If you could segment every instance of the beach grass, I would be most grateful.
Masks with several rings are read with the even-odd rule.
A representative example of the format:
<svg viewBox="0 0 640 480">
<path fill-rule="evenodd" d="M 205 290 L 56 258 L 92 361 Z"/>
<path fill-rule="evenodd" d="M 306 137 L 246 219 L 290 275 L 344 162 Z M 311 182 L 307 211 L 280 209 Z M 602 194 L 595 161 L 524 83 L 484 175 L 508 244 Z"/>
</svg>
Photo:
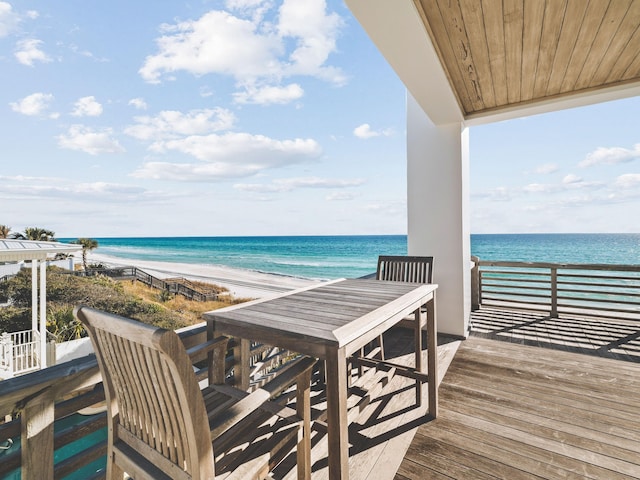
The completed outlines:
<svg viewBox="0 0 640 480">
<path fill-rule="evenodd" d="M 164 292 L 150 287 L 139 282 L 121 281 L 122 286 L 125 292 L 136 297 L 140 298 L 149 303 L 156 304 L 160 308 L 169 310 L 181 316 L 184 320 L 186 325 L 192 325 L 203 321 L 202 314 L 205 312 L 222 308 L 251 300 L 251 298 L 237 298 L 231 295 L 220 295 L 218 300 L 203 302 L 190 300 L 180 295 L 165 295 Z M 223 287 L 217 286 L 216 290 L 222 292 L 227 290 Z M 206 285 L 211 288 L 211 284 Z"/>
</svg>

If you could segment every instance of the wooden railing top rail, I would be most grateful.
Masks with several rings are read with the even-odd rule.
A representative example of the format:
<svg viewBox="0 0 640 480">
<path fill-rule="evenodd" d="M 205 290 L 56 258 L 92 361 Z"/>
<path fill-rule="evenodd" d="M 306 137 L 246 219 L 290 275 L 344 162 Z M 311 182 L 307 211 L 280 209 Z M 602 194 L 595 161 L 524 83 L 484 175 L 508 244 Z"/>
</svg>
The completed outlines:
<svg viewBox="0 0 640 480">
<path fill-rule="evenodd" d="M 53 462 L 53 453 L 66 444 L 77 441 L 104 427 L 106 423 L 104 415 L 94 415 L 74 424 L 68 428 L 54 432 L 54 423 L 103 399 L 102 380 L 95 356 L 90 355 L 25 375 L 2 381 L 0 385 L 0 418 L 7 416 L 15 418 L 11 421 L 0 422 L 0 442 L 5 442 L 20 435 L 22 447 L 5 455 L 0 463 L 0 478 L 20 467 L 24 478 L 61 478 L 86 466 L 106 453 L 105 441 L 101 440 L 94 444 L 95 439 L 65 460 Z M 227 382 L 241 387 L 245 384 L 248 391 L 258 388 L 267 381 L 286 372 L 288 363 L 296 357 L 286 350 L 276 350 L 249 340 L 241 339 L 231 339 L 228 344 L 233 353 L 225 359 L 225 375 Z M 206 342 L 207 328 L 205 323 L 177 330 L 178 334 L 190 355 L 192 362 L 199 362 L 207 358 L 207 351 L 198 349 Z M 32 429 L 24 428 L 24 421 L 28 426 L 36 422 L 45 434 L 33 434 Z M 206 366 L 196 371 L 196 375 L 199 380 L 209 376 Z M 240 348 L 244 344 L 247 348 Z"/>
<path fill-rule="evenodd" d="M 51 390 L 54 397 L 61 397 L 66 393 L 79 389 L 92 386 L 102 381 L 94 354 L 79 358 L 25 375 L 2 381 L 0 392 L 0 415 L 10 414 L 14 409 L 19 408 L 29 399 L 47 390 Z M 206 325 L 202 325 L 182 330 L 178 333 L 187 348 L 202 342 L 206 339 Z"/>
</svg>

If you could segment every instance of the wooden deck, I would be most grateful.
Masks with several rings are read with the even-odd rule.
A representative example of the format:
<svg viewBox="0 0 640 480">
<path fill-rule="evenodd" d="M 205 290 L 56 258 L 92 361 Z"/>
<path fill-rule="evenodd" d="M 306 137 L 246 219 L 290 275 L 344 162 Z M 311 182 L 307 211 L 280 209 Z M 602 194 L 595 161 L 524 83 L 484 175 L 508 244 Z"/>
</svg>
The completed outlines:
<svg viewBox="0 0 640 480">
<path fill-rule="evenodd" d="M 419 425 L 425 422 L 428 405 L 427 389 L 423 389 L 423 403 L 418 407 L 415 402 L 415 381 L 396 375 L 387 384 L 383 377 L 377 386 L 381 390 L 373 394 L 370 401 L 361 402 L 362 407 L 350 408 L 349 415 L 350 422 L 349 433 L 349 480 L 391 480 L 399 467 Z M 312 397 L 312 415 L 316 420 L 312 433 L 312 480 L 328 480 L 327 445 L 327 436 L 326 425 L 323 421 L 326 414 L 326 405 L 323 386 L 321 382 L 316 381 Z M 385 334 L 385 349 L 388 353 L 387 360 L 406 365 L 413 365 L 413 331 L 405 328 L 395 328 Z M 438 362 L 440 369 L 440 379 L 451 361 L 460 342 L 456 341 L 451 342 L 443 341 L 438 348 Z M 295 471 L 295 456 L 291 455 L 273 474 L 273 478 L 292 480 L 296 478 Z M 350 407 L 361 401 L 362 396 L 351 394 L 348 401 Z M 427 361 L 426 351 L 423 351 L 423 362 Z M 370 386 L 369 392 L 376 390 L 376 385 Z"/>
<path fill-rule="evenodd" d="M 560 314 L 559 318 L 549 318 L 548 313 L 513 309 L 483 307 L 472 313 L 472 336 L 487 338 L 540 347 L 557 349 L 566 351 L 634 362 L 640 362 L 640 322 L 623 318 L 584 316 Z"/>
<path fill-rule="evenodd" d="M 473 333 L 465 342 L 441 338 L 438 346 L 440 390 L 439 417 L 428 422 L 424 416 L 427 405 L 416 408 L 412 382 L 396 376 L 360 413 L 352 411 L 358 417 L 350 427 L 350 478 L 359 480 L 454 479 L 558 479 L 563 478 L 640 479 L 640 353 L 636 352 L 640 324 L 625 321 L 570 318 L 550 319 L 542 314 L 500 309 L 484 309 L 473 313 Z M 410 331 L 398 328 L 385 334 L 385 347 L 396 362 L 412 362 L 412 337 Z M 326 432 L 321 421 L 313 431 L 312 480 L 328 478 L 326 452 Z M 321 415 L 324 408 L 322 390 L 317 390 L 314 402 L 315 416 Z M 295 479 L 293 464 L 275 473 L 274 478 Z"/>
<path fill-rule="evenodd" d="M 472 479 L 591 478 L 614 479 L 640 478 L 640 366 L 637 348 L 640 325 L 624 322 L 566 318 L 552 320 L 545 316 L 513 311 L 482 311 L 474 313 L 473 335 L 461 344 L 440 386 L 440 413 L 437 419 L 420 426 L 395 476 L 397 480 L 443 478 Z"/>
</svg>

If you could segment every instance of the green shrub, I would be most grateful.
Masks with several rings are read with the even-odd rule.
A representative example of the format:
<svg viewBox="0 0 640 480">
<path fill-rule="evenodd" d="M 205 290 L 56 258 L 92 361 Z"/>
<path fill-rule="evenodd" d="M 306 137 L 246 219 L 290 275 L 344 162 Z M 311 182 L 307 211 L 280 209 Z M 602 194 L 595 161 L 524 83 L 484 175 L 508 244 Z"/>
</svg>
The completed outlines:
<svg viewBox="0 0 640 480">
<path fill-rule="evenodd" d="M 93 277 L 75 276 L 55 267 L 50 267 L 47 272 L 47 324 L 50 331 L 58 337 L 58 341 L 64 341 L 84 335 L 81 325 L 77 322 L 72 313 L 74 307 L 81 304 L 165 328 L 175 329 L 188 325 L 187 321 L 177 313 L 169 310 L 157 304 L 146 301 L 125 292 L 121 284 L 113 279 L 100 275 Z M 4 295 L 12 306 L 0 308 L 0 331 L 17 331 L 31 329 L 31 299 L 32 291 L 30 269 L 23 269 L 18 275 L 0 285 L 0 296 Z"/>
</svg>

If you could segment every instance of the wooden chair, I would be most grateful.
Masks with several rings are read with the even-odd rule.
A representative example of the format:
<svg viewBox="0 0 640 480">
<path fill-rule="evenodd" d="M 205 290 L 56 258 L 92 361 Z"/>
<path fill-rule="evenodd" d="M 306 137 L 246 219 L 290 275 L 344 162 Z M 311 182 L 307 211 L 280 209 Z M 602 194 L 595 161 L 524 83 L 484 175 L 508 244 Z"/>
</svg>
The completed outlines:
<svg viewBox="0 0 640 480">
<path fill-rule="evenodd" d="M 434 257 L 430 256 L 379 256 L 377 265 L 376 278 L 378 280 L 407 282 L 412 283 L 432 283 L 433 275 L 433 267 Z M 385 360 L 383 337 L 381 334 L 378 338 L 381 359 Z"/>
<path fill-rule="evenodd" d="M 122 480 L 124 471 L 133 479 L 269 479 L 269 472 L 296 446 L 299 479 L 310 479 L 310 378 L 315 359 L 302 357 L 272 381 L 250 394 L 224 384 L 224 363 L 228 338 L 221 337 L 186 351 L 177 333 L 85 307 L 78 307 L 73 313 L 83 323 L 91 338 L 102 374 L 108 410 L 108 439 L 107 478 Z M 203 350 L 213 351 L 216 371 L 213 377 L 219 384 L 212 384 L 200 391 L 189 355 L 202 355 Z M 269 400 L 297 382 L 297 411 Z"/>
</svg>

